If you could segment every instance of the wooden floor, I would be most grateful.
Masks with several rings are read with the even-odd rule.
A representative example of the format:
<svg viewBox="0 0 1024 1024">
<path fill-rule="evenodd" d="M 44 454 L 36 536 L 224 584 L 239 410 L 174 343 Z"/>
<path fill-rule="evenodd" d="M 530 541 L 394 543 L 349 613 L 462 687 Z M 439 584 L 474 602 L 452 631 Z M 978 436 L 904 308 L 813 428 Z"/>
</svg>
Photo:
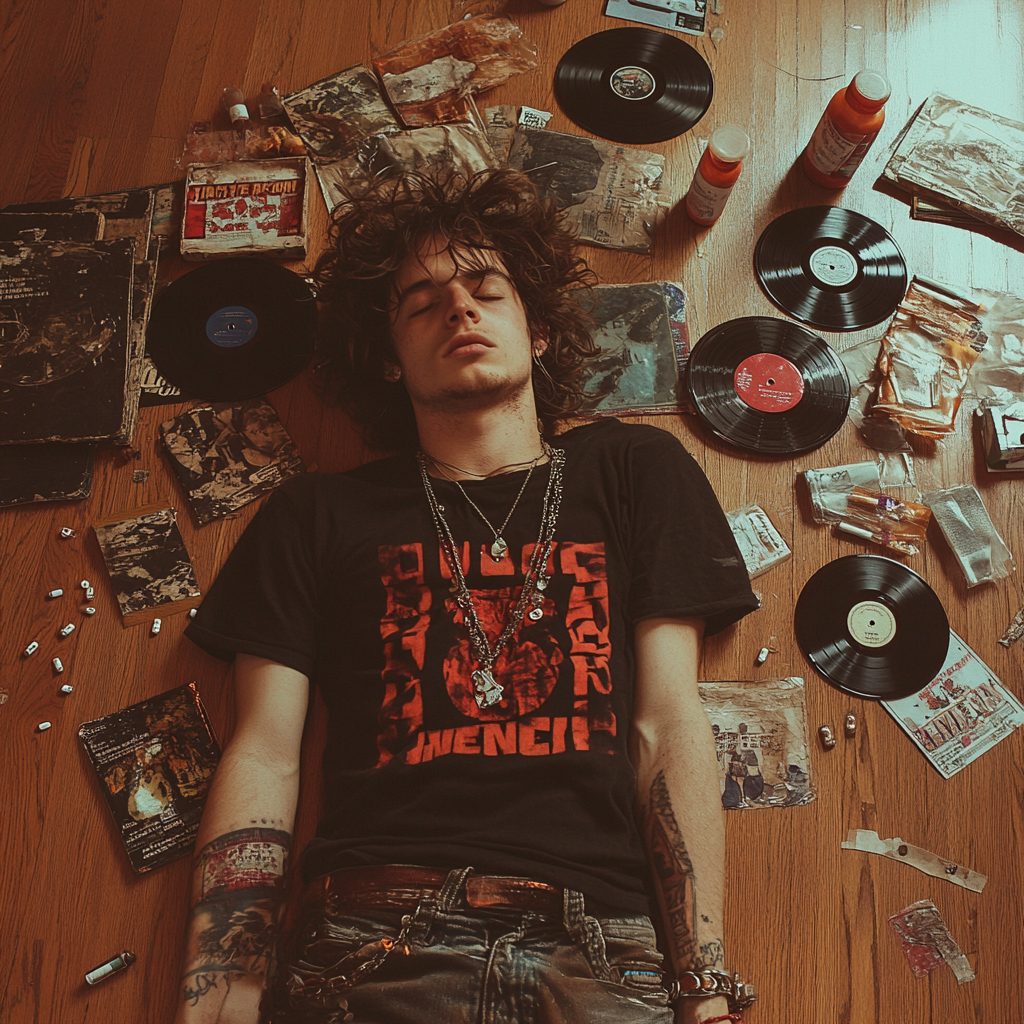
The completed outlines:
<svg viewBox="0 0 1024 1024">
<path fill-rule="evenodd" d="M 849 709 L 859 717 L 857 737 L 813 754 L 819 797 L 807 807 L 729 814 L 727 962 L 761 989 L 748 1021 L 799 1024 L 1020 1024 L 1024 1019 L 1023 730 L 949 781 L 940 779 L 880 706 L 845 698 L 815 674 L 794 644 L 792 608 L 803 584 L 825 561 L 869 548 L 815 525 L 794 481 L 801 469 L 870 459 L 850 423 L 822 449 L 791 461 L 748 457 L 712 439 L 689 417 L 657 417 L 651 421 L 677 434 L 705 468 L 725 508 L 760 501 L 793 547 L 793 559 L 757 580 L 764 608 L 706 646 L 703 673 L 709 680 L 805 676 L 811 727 L 828 722 L 838 733 Z M 0 1019 L 4 1022 L 168 1022 L 172 1016 L 189 876 L 187 859 L 143 877 L 132 874 L 76 736 L 78 724 L 195 678 L 222 740 L 230 735 L 233 714 L 229 674 L 182 637 L 183 616 L 170 617 L 155 640 L 144 626 L 123 629 L 89 524 L 107 515 L 181 494 L 157 448 L 158 425 L 177 407 L 143 409 L 137 440 L 141 462 L 103 452 L 89 500 L 0 510 L 2 703 L 0 714 L 3 825 L 0 852 Z M 1019 119 L 1024 118 L 1024 8 L 1017 0 L 711 0 L 706 37 L 684 37 L 705 56 L 715 74 L 715 102 L 695 130 L 651 149 L 666 154 L 668 194 L 682 197 L 709 128 L 729 121 L 745 126 L 755 143 L 752 155 L 719 225 L 702 234 L 673 216 L 652 257 L 590 249 L 594 267 L 606 283 L 681 279 L 692 297 L 692 338 L 733 316 L 779 315 L 759 291 L 750 266 L 754 242 L 773 217 L 797 207 L 831 202 L 866 213 L 894 233 L 913 271 L 961 285 L 1024 291 L 1024 245 L 990 234 L 912 221 L 906 203 L 874 188 L 887 148 L 908 115 L 935 90 Z M 486 4 L 422 0 L 0 0 L 0 205 L 173 180 L 187 126 L 213 113 L 221 87 L 238 82 L 252 96 L 267 79 L 289 92 Z M 845 194 L 822 192 L 792 166 L 830 95 L 865 65 L 886 71 L 894 86 L 883 136 Z M 952 623 L 1014 692 L 1024 693 L 1024 642 L 1007 651 L 994 642 L 1023 601 L 1020 576 L 971 590 L 936 531 L 925 553 L 909 561 L 939 593 Z M 625 24 L 602 17 L 599 0 L 573 0 L 550 10 L 531 0 L 511 0 L 507 10 L 540 46 L 541 68 L 484 98 L 554 110 L 551 128 L 576 131 L 552 99 L 552 71 L 567 46 L 591 33 Z M 955 436 L 919 466 L 944 486 L 975 481 L 1010 548 L 1024 559 L 1024 487 L 1019 479 L 987 477 L 964 410 Z M 307 461 L 324 473 L 353 467 L 366 456 L 341 413 L 324 408 L 305 377 L 270 396 Z M 887 917 L 920 898 L 934 900 L 978 974 L 962 987 L 945 968 L 915 979 L 886 924 Z M 875 856 L 839 850 L 847 829 L 858 826 L 897 836 L 989 875 L 981 896 Z M 52 586 L 75 587 L 82 577 L 97 582 L 96 615 L 67 642 L 65 677 L 76 689 L 62 700 L 48 659 L 20 657 L 27 640 L 59 626 L 59 609 L 43 597 Z M 199 528 L 179 517 L 203 589 L 208 586 L 255 509 L 235 519 Z M 315 827 L 320 721 L 313 711 L 299 840 Z M 83 973 L 124 947 L 138 953 L 136 966 L 94 990 L 83 984 Z M 882 328 L 827 338 L 841 349 L 883 332 Z M 774 634 L 779 650 L 759 669 L 753 656 Z M 325 215 L 317 206 L 313 248 L 322 244 Z M 135 468 L 150 470 L 148 483 L 132 484 Z M 74 541 L 56 539 L 63 525 L 78 531 Z"/>
</svg>

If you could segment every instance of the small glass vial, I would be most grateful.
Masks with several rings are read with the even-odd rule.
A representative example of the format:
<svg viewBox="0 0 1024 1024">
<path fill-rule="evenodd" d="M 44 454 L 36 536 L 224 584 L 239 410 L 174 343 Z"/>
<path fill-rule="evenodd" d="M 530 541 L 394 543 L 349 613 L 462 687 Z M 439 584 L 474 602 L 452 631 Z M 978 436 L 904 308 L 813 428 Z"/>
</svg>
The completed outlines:
<svg viewBox="0 0 1024 1024">
<path fill-rule="evenodd" d="M 251 122 L 244 95 L 240 89 L 234 86 L 227 86 L 223 91 L 221 98 L 221 105 L 230 118 L 232 129 L 241 130 L 251 127 Z"/>
<path fill-rule="evenodd" d="M 750 139 L 740 126 L 726 124 L 714 130 L 709 137 L 707 147 L 699 162 L 685 202 L 688 216 L 697 224 L 708 226 L 714 223 L 723 211 L 732 189 L 742 170 L 742 162 L 750 152 Z"/>
<path fill-rule="evenodd" d="M 856 75 L 849 86 L 835 93 L 825 110 L 800 159 L 804 171 L 813 182 L 825 188 L 841 189 L 845 187 L 882 128 L 885 118 L 884 105 L 890 96 L 891 88 L 888 79 L 878 71 L 864 70 Z"/>
</svg>

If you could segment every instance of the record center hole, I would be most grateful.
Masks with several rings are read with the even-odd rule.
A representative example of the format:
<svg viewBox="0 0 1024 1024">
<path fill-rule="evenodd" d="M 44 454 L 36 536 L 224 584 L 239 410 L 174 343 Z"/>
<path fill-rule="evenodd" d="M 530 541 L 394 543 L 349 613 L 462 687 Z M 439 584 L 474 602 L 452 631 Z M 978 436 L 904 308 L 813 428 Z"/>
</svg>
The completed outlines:
<svg viewBox="0 0 1024 1024">
<path fill-rule="evenodd" d="M 769 377 L 767 381 L 768 385 L 773 386 L 774 386 L 775 382 L 774 378 Z"/>
</svg>

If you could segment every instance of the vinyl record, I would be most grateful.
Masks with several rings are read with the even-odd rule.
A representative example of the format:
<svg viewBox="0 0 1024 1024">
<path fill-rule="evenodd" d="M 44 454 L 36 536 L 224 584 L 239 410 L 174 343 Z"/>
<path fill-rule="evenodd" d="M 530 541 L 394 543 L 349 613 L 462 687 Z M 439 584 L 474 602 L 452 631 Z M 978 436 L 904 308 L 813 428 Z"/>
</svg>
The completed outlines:
<svg viewBox="0 0 1024 1024">
<path fill-rule="evenodd" d="M 762 233 L 754 254 L 755 275 L 769 299 L 786 314 L 821 330 L 845 332 L 871 327 L 892 316 L 909 286 L 906 262 L 894 239 L 881 225 L 854 211 L 828 206 L 816 206 L 791 211 L 775 219 Z"/>
<path fill-rule="evenodd" d="M 727 441 L 763 455 L 799 454 L 819 448 L 841 428 L 849 409 L 851 394 L 845 367 L 826 341 L 800 326 L 778 318 L 748 317 L 727 321 L 705 334 L 694 348 L 688 361 L 687 383 L 697 411 L 712 430 Z"/>
<path fill-rule="evenodd" d="M 212 401 L 238 401 L 261 395 L 290 381 L 312 357 L 318 308 L 311 288 L 302 278 L 281 266 L 258 258 L 231 258 L 198 267 L 170 284 L 155 301 L 147 333 L 147 351 L 162 376 L 187 396 Z"/>
<path fill-rule="evenodd" d="M 795 611 L 795 634 L 801 648 L 818 673 L 844 693 L 873 700 L 896 700 L 918 692 L 936 676 L 945 660 L 949 643 L 949 624 L 940 600 L 922 578 L 899 562 L 878 555 L 856 554 L 827 563 L 810 578 L 801 592 Z"/>
<path fill-rule="evenodd" d="M 655 143 L 673 138 L 692 128 L 707 112 L 713 93 L 713 78 L 708 64 L 696 50 L 678 38 L 644 28 L 625 27 L 600 32 L 582 39 L 565 53 L 556 68 L 554 84 L 556 98 L 567 116 L 577 125 L 601 137 L 620 143 Z"/>
</svg>

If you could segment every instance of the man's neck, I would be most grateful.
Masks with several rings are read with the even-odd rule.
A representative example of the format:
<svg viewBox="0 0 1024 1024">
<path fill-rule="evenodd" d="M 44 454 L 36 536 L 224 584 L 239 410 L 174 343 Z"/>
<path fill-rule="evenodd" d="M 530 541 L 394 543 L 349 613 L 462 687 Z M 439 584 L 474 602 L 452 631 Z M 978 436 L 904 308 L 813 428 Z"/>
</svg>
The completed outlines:
<svg viewBox="0 0 1024 1024">
<path fill-rule="evenodd" d="M 532 402 L 519 406 L 443 415 L 418 415 L 417 422 L 421 449 L 431 458 L 445 464 L 444 473 L 434 471 L 432 475 L 446 475 L 456 479 L 469 479 L 487 476 L 521 465 L 525 468 L 543 452 Z"/>
</svg>

